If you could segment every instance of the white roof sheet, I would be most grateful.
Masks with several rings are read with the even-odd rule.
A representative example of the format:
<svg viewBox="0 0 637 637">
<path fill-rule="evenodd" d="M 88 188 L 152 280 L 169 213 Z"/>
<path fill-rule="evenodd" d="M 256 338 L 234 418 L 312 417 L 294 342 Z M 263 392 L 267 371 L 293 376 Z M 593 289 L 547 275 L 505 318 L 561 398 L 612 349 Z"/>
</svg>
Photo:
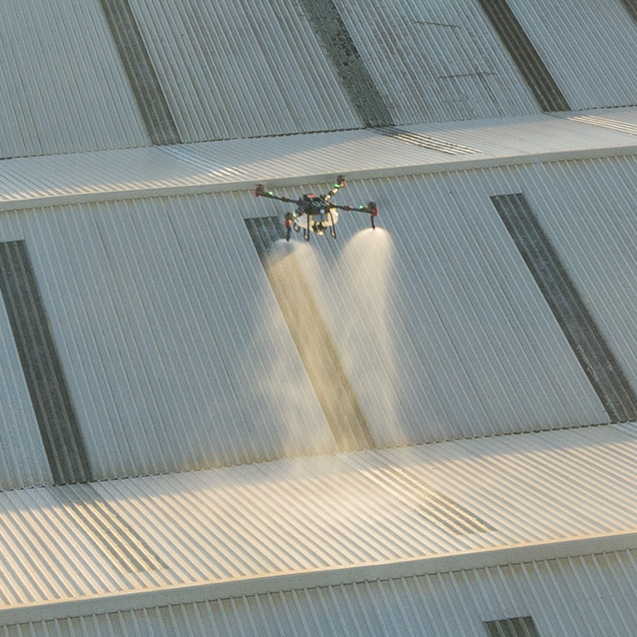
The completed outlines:
<svg viewBox="0 0 637 637">
<path fill-rule="evenodd" d="M 336 4 L 356 46 L 397 124 L 402 125 L 422 122 L 464 120 L 488 117 L 524 115 L 539 112 L 539 107 L 476 0 L 433 0 L 417 3 L 406 0 L 377 0 L 373 3 L 362 0 L 336 0 Z"/>
<path fill-rule="evenodd" d="M 237 0 L 208 3 L 195 0 L 132 0 L 130 4 L 152 61 L 162 81 L 162 86 L 183 141 L 187 142 L 353 128 L 364 125 L 353 111 L 314 33 L 297 4 L 291 0 L 278 0 L 274 3 L 258 0 Z"/>
<path fill-rule="evenodd" d="M 458 127 L 453 143 L 479 148 L 462 130 L 494 138 L 491 158 L 476 160 L 478 154 L 448 155 L 386 137 L 357 132 L 339 147 L 349 149 L 339 161 L 363 168 L 359 174 L 382 173 L 381 159 L 352 150 L 380 145 L 446 157 L 443 161 L 392 168 L 426 174 L 349 182 L 347 201 L 380 197 L 383 250 L 358 236 L 362 220 L 342 217 L 339 240 L 294 245 L 301 268 L 328 323 L 377 446 L 389 446 L 444 439 L 608 422 L 609 418 L 488 198 L 495 194 L 525 191 L 632 384 L 637 385 L 636 315 L 630 292 L 636 269 L 630 246 L 637 240 L 631 218 L 635 162 L 632 156 L 595 160 L 537 163 L 540 159 L 631 152 L 633 133 L 562 118 L 542 117 Z M 253 198 L 245 178 L 295 168 L 289 181 L 306 184 L 334 165 L 312 151 L 284 153 L 307 139 L 292 136 L 269 148 L 265 139 L 113 153 L 121 163 L 99 183 L 89 161 L 112 153 L 18 160 L 0 163 L 33 167 L 58 158 L 73 170 L 82 164 L 84 185 L 49 199 L 50 190 L 4 206 L 32 208 L 0 214 L 0 239 L 27 240 L 97 478 L 130 476 L 266 460 L 289 455 L 332 452 L 335 443 L 243 219 L 279 213 L 278 205 Z M 50 478 L 15 348 L 8 341 L 3 351 L 2 399 L 7 436 L 3 446 L 2 485 L 7 488 L 47 483 Z M 212 174 L 203 168 L 213 146 L 226 147 L 229 169 Z M 196 176 L 202 189 L 246 187 L 246 191 L 147 198 L 165 192 L 188 193 Z M 134 199 L 33 209 L 41 203 L 118 196 Z M 248 161 L 247 148 L 253 148 L 254 172 L 236 176 L 237 167 Z M 629 125 L 634 109 L 608 114 Z M 127 179 L 144 174 L 147 182 L 119 182 L 125 167 Z M 430 131 L 433 136 L 452 137 L 451 130 Z M 570 150 L 562 155 L 555 149 L 568 140 Z M 298 161 L 299 155 L 316 161 L 308 167 Z M 493 162 L 513 165 L 476 170 Z M 332 135 L 318 135 L 328 149 Z M 443 171 L 464 166 L 475 170 Z M 379 250 L 370 264 L 370 250 Z"/>
<path fill-rule="evenodd" d="M 361 218 L 343 217 L 338 241 L 291 242 L 298 265 L 295 276 L 305 278 L 315 304 L 330 333 L 375 445 L 381 447 L 455 438 L 602 423 L 610 419 L 490 200 L 491 195 L 523 190 L 551 231 L 551 236 L 591 305 L 602 331 L 635 379 L 634 314 L 628 289 L 633 265 L 629 249 L 613 250 L 636 241 L 629 200 L 636 163 L 631 157 L 521 166 L 350 182 L 344 201 L 362 201 L 379 195 L 382 231 L 361 230 Z M 245 218 L 279 214 L 275 202 L 255 199 L 249 191 L 67 205 L 0 214 L 0 239 L 27 241 L 96 478 L 109 478 L 268 460 L 288 455 L 330 453 L 336 446 L 308 374 L 313 369 L 302 361 L 276 295 L 244 223 Z M 25 427 L 24 404 L 11 398 L 8 418 L 13 432 Z M 15 352 L 5 369 L 7 393 L 22 377 Z M 586 276 L 587 263 L 594 263 L 595 279 Z M 607 202 L 603 215 L 598 208 L 599 195 Z M 13 452 L 17 463 L 25 453 L 17 446 Z M 306 299 L 297 299 L 296 312 L 301 312 Z M 42 463 L 42 454 L 33 454 L 32 464 Z"/>
<path fill-rule="evenodd" d="M 636 82 L 637 50 L 634 44 L 637 33 L 637 24 L 631 19 L 622 2 L 611 0 L 563 0 L 556 2 L 549 0 L 537 0 L 532 3 L 521 0 L 509 0 L 509 5 L 522 25 L 564 94 L 571 108 L 576 109 L 629 105 L 635 102 L 633 91 Z"/>
<path fill-rule="evenodd" d="M 115 604 L 131 604 L 123 594 L 164 589 L 165 600 L 186 585 L 188 595 L 196 593 L 197 585 L 230 585 L 235 581 L 240 588 L 254 578 L 256 590 L 268 589 L 267 576 L 275 576 L 274 591 L 292 585 L 284 577 L 303 573 L 297 585 L 310 587 L 324 582 L 321 573 L 330 573 L 331 584 L 357 581 L 353 567 L 373 568 L 363 578 L 393 577 L 399 572 L 431 572 L 519 562 L 551 555 L 551 542 L 558 542 L 557 555 L 571 554 L 585 547 L 611 551 L 633 541 L 637 523 L 637 437 L 609 426 L 479 439 L 408 448 L 281 461 L 232 468 L 63 487 L 22 490 L 0 493 L 0 522 L 4 575 L 0 587 L 0 622 L 24 612 L 55 613 L 54 604 L 86 599 L 94 608 L 115 593 Z M 121 555 L 149 554 L 161 568 L 130 569 Z M 72 607 L 62 605 L 64 616 L 73 615 Z M 585 542 L 569 549 L 567 540 Z M 467 531 L 467 525 L 480 523 L 483 527 Z M 99 514 L 110 510 L 109 523 Z"/>
<path fill-rule="evenodd" d="M 192 0 L 130 0 L 133 20 L 125 37 L 134 38 L 137 28 L 157 76 L 157 88 L 166 101 L 181 141 L 190 142 L 356 128 L 365 125 L 352 103 L 352 83 L 343 80 L 329 61 L 316 24 L 291 0 L 218 2 L 213 5 Z M 16 157 L 148 146 L 151 142 L 99 1 L 59 0 L 53 9 L 43 0 L 6 0 L 0 39 L 4 65 L 0 70 L 2 131 L 0 135 L 0 157 Z M 334 3 L 362 60 L 396 125 L 533 114 L 540 108 L 475 0 L 437 0 L 416 6 L 405 0 L 339 0 Z M 539 5 L 511 2 L 514 11 L 574 109 L 634 105 L 635 67 L 634 37 L 636 26 L 618 1 L 608 0 L 584 3 L 566 0 L 557 4 L 543 0 Z M 343 41 L 330 44 L 347 48 Z"/>
<path fill-rule="evenodd" d="M 0 33 L 0 55 L 3 61 L 0 70 L 0 158 L 146 146 L 149 139 L 109 32 L 98 0 L 61 0 L 51 3 L 46 0 L 4 0 Z"/>
</svg>

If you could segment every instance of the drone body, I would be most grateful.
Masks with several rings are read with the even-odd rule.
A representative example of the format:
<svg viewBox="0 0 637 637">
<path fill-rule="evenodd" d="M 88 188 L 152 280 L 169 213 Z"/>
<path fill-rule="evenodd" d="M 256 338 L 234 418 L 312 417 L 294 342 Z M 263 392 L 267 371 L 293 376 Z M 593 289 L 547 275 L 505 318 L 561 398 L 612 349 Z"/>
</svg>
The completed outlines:
<svg viewBox="0 0 637 637">
<path fill-rule="evenodd" d="M 286 213 L 285 219 L 286 238 L 289 242 L 292 228 L 298 233 L 303 228 L 303 235 L 305 240 L 309 241 L 311 231 L 322 236 L 327 228 L 329 228 L 331 236 L 336 238 L 335 225 L 338 221 L 340 210 L 364 212 L 370 215 L 372 228 L 375 228 L 375 217 L 379 214 L 375 202 L 370 202 L 365 206 L 354 207 L 332 204 L 331 199 L 338 191 L 346 185 L 345 178 L 339 174 L 332 189 L 326 195 L 318 195 L 311 193 L 304 194 L 296 200 L 285 197 L 276 196 L 270 191 L 266 190 L 262 184 L 258 184 L 254 192 L 256 197 L 265 197 L 279 200 L 288 203 L 296 204 L 296 210 Z"/>
</svg>

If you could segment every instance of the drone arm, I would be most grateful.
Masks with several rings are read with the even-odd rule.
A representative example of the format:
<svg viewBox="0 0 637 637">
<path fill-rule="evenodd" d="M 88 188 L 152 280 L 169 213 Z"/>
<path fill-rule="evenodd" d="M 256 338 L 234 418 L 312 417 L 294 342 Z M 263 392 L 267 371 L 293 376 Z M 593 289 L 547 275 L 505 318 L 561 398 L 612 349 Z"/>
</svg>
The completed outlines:
<svg viewBox="0 0 637 637">
<path fill-rule="evenodd" d="M 369 202 L 366 206 L 362 206 L 354 207 L 346 205 L 340 205 L 330 204 L 330 208 L 335 208 L 340 210 L 360 212 L 369 214 L 374 217 L 378 216 L 378 208 L 374 202 Z"/>
<path fill-rule="evenodd" d="M 255 189 L 254 194 L 255 197 L 264 197 L 281 201 L 288 203 L 298 204 L 300 201 L 286 197 L 274 195 L 272 191 L 267 191 L 262 184 L 258 184 Z"/>
<path fill-rule="evenodd" d="M 333 187 L 323 198 L 325 202 L 329 201 L 340 189 L 346 187 L 346 181 L 344 175 L 340 175 L 336 178 L 336 182 Z"/>
<path fill-rule="evenodd" d="M 338 205 L 330 204 L 330 208 L 334 208 L 347 211 L 356 211 L 364 213 L 369 214 L 371 218 L 371 225 L 372 229 L 376 229 L 375 223 L 375 219 L 378 215 L 378 209 L 375 202 L 370 202 L 365 206 L 353 207 L 345 205 Z"/>
</svg>

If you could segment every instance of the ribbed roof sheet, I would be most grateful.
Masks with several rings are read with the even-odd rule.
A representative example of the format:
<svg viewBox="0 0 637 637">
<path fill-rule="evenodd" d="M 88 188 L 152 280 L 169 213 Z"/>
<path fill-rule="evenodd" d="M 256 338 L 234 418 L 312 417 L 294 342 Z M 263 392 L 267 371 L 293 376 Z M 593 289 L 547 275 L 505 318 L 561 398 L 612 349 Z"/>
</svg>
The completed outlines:
<svg viewBox="0 0 637 637">
<path fill-rule="evenodd" d="M 386 102 L 397 124 L 408 124 L 530 114 L 540 109 L 476 0 L 438 0 L 416 3 L 405 0 L 378 0 L 372 3 L 361 0 L 337 0 L 336 4 L 363 59 Z"/>
<path fill-rule="evenodd" d="M 413 136 L 384 136 L 367 130 L 217 142 L 9 160 L 0 162 L 0 210 L 37 205 L 38 198 L 45 203 L 105 199 L 207 190 L 251 189 L 257 181 L 271 180 L 275 183 L 307 183 L 322 179 L 332 179 L 336 171 L 352 177 L 409 174 L 515 163 L 530 163 L 551 159 L 620 155 L 634 152 L 637 145 L 637 109 L 608 109 L 591 113 L 573 113 L 556 116 L 541 115 L 450 124 L 433 124 L 410 126 L 405 129 Z M 466 148 L 467 152 L 457 152 L 457 147 Z"/>
<path fill-rule="evenodd" d="M 637 167 L 632 161 L 610 160 L 600 164 L 600 172 L 592 181 L 575 166 L 557 165 L 546 170 L 539 166 L 530 180 L 524 179 L 524 189 L 543 226 L 559 247 L 560 255 L 566 265 L 575 284 L 582 293 L 588 309 L 594 316 L 597 324 L 603 332 L 633 387 L 637 388 L 637 319 L 635 289 L 637 278 L 637 259 L 632 248 L 636 240 L 635 205 L 632 193 L 637 173 Z M 586 222 L 575 221 L 580 218 L 577 213 L 585 215 Z M 514 169 L 512 173 L 526 173 Z"/>
<path fill-rule="evenodd" d="M 4 573 L 0 588 L 5 618 L 33 607 L 54 614 L 37 604 L 92 599 L 92 605 L 108 594 L 237 581 L 295 573 L 306 573 L 309 588 L 314 576 L 335 569 L 334 577 L 356 582 L 356 575 L 344 567 L 379 565 L 373 574 L 380 579 L 390 563 L 413 559 L 431 558 L 475 554 L 510 547 L 523 547 L 552 541 L 607 536 L 606 544 L 612 548 L 612 534 L 637 529 L 637 437 L 607 426 L 445 443 L 387 451 L 362 452 L 205 471 L 63 487 L 20 490 L 0 494 L 0 519 Z M 162 566 L 130 569 L 120 556 L 142 551 Z M 434 568 L 443 571 L 463 561 L 437 562 Z M 514 553 L 492 559 L 514 561 Z M 110 511 L 108 523 L 100 515 L 100 511 Z M 63 612 L 73 614 L 68 604 Z"/>
<path fill-rule="evenodd" d="M 378 199 L 383 230 L 377 235 L 358 234 L 364 219 L 343 217 L 340 239 L 295 246 L 301 268 L 329 325 L 376 445 L 382 446 L 533 429 L 605 422 L 609 419 L 490 201 L 492 195 L 524 191 L 634 386 L 637 382 L 634 312 L 629 293 L 634 266 L 629 247 L 636 240 L 630 220 L 635 164 L 631 157 L 535 164 L 353 182 L 340 197 L 352 201 Z M 3 213 L 0 224 L 2 241 L 26 239 L 98 479 L 215 466 L 308 453 L 329 453 L 336 445 L 243 220 L 279 213 L 280 207 L 242 192 L 81 204 Z M 8 434 L 4 446 L 3 488 L 11 488 L 51 481 L 15 347 L 7 340 L 3 356 L 3 416 Z M 205 146 L 189 149 L 116 151 L 121 160 L 149 152 L 159 161 L 145 164 L 147 178 L 170 174 L 196 175 Z M 600 141 L 633 138 L 631 133 L 551 116 L 552 132 L 567 131 L 570 147 L 585 146 L 590 134 Z M 499 141 L 505 150 L 539 128 L 539 121 L 502 124 L 513 142 Z M 351 143 L 404 144 L 396 140 L 355 132 Z M 136 194 L 155 194 L 154 184 L 175 184 L 150 178 Z M 105 196 L 116 196 L 122 184 L 104 179 Z M 37 158 L 6 163 L 37 166 L 54 158 Z M 629 124 L 635 111 L 620 111 L 613 120 Z M 215 178 L 234 180 L 235 161 Z M 228 144 L 262 147 L 263 139 Z M 551 147 L 529 139 L 529 149 Z M 367 156 L 348 155 L 364 167 Z M 290 195 L 312 185 L 281 190 Z M 269 170 L 282 172 L 278 160 Z M 367 264 L 371 249 L 378 258 Z M 291 164 L 295 153 L 282 155 Z M 320 136 L 328 146 L 332 135 Z M 474 134 L 487 135 L 482 126 Z"/>
<path fill-rule="evenodd" d="M 149 144 L 148 137 L 103 16 L 98 0 L 57 0 L 54 4 L 44 0 L 4 0 L 0 27 L 0 54 L 3 61 L 0 72 L 0 158 L 64 153 L 144 146 Z"/>
<path fill-rule="evenodd" d="M 633 105 L 637 98 L 633 89 L 637 83 L 637 49 L 634 45 L 637 34 L 637 24 L 633 21 L 619 0 L 563 0 L 559 2 L 541 0 L 531 3 L 521 0 L 509 0 L 509 4 L 528 35 L 542 55 L 543 60 L 553 75 L 572 109 Z"/>
<path fill-rule="evenodd" d="M 538 113 L 540 106 L 476 0 L 436 1 L 418 5 L 402 0 L 378 0 L 372 3 L 355 0 L 338 0 L 333 4 L 347 30 L 323 41 L 317 15 L 287 0 L 270 3 L 218 3 L 213 6 L 196 0 L 175 0 L 159 3 L 154 0 L 133 0 L 131 6 L 176 121 L 183 142 L 330 130 L 364 126 L 364 115 L 356 112 L 357 91 L 363 90 L 363 79 L 336 67 L 345 63 L 337 56 L 333 59 L 326 47 L 344 48 L 343 56 L 359 59 L 374 84 L 366 89 L 382 97 L 392 122 L 397 125 Z M 521 2 L 510 3 L 514 14 L 573 108 L 634 105 L 634 24 L 619 2 L 612 0 L 582 5 L 568 0 L 556 6 L 552 3 L 528 8 Z"/>
<path fill-rule="evenodd" d="M 382 446 L 608 422 L 609 416 L 489 198 L 494 195 L 524 191 L 612 348 L 635 387 L 634 311 L 629 293 L 633 263 L 627 246 L 634 243 L 630 194 L 636 168 L 632 157 L 494 168 L 352 182 L 339 198 L 353 202 L 376 198 L 382 211 L 380 231 L 363 230 L 366 219 L 343 216 L 338 240 L 289 243 L 321 318 L 327 325 L 375 446 Z M 280 206 L 244 191 L 68 205 L 3 213 L 0 219 L 1 240 L 26 239 L 97 478 L 117 477 L 258 461 L 291 455 L 333 452 L 336 443 L 310 380 L 312 369 L 301 359 L 276 296 L 243 220 L 279 214 Z M 5 368 L 8 389 L 21 374 L 15 365 Z M 20 405 L 8 417 L 14 428 L 24 421 Z M 292 293 L 300 287 L 287 281 L 284 287 Z M 298 188 L 280 190 L 292 197 Z"/>
<path fill-rule="evenodd" d="M 438 637 L 473 637 L 487 634 L 484 623 L 513 618 L 531 618 L 541 637 L 598 637 L 602 635 L 633 637 L 637 618 L 634 582 L 637 577 L 637 551 L 619 551 L 562 559 L 544 560 L 501 567 L 462 570 L 450 573 L 354 583 L 349 585 L 315 587 L 197 603 L 156 606 L 140 610 L 10 625 L 4 628 L 6 637 L 61 637 L 90 634 L 96 637 L 139 637 L 152 634 L 171 634 L 195 637 L 203 634 L 230 636 L 292 635 L 382 637 L 399 634 L 408 637 L 431 635 Z M 528 619 L 522 623 L 509 625 L 510 629 L 530 624 Z"/>
<path fill-rule="evenodd" d="M 123 4 L 115 9 L 115 21 L 126 22 L 117 45 L 99 1 L 62 0 L 52 10 L 43 0 L 11 1 L 6 3 L 2 27 L 2 130 L 0 156 L 4 158 L 147 146 L 152 142 L 146 127 L 175 127 L 174 138 L 186 142 L 359 128 L 365 125 L 364 114 L 357 111 L 355 91 L 363 90 L 355 78 L 346 81 L 329 54 L 313 19 L 291 0 L 206 3 L 196 0 L 131 0 L 129 16 Z M 476 0 L 438 1 L 415 7 L 405 0 L 378 0 L 374 3 L 340 0 L 334 4 L 347 28 L 347 38 L 373 82 L 372 92 L 383 98 L 390 122 L 396 125 L 532 114 L 540 109 Z M 528 6 L 517 0 L 510 5 L 573 109 L 634 105 L 634 38 L 636 26 L 618 0 L 586 3 L 569 1 Z M 147 78 L 128 58 L 147 56 Z M 147 85 L 154 83 L 146 102 L 130 86 Z M 159 99 L 166 104 L 163 113 L 150 112 Z M 347 48 L 349 44 L 331 38 L 329 46 Z M 128 37 L 131 50 L 124 51 Z"/>
<path fill-rule="evenodd" d="M 361 127 L 362 123 L 353 111 L 314 33 L 297 4 L 291 0 L 246 0 L 209 3 L 198 0 L 132 0 L 131 6 L 152 60 L 162 80 L 162 85 L 183 141 L 187 142 L 229 138 L 258 136 Z"/>
</svg>

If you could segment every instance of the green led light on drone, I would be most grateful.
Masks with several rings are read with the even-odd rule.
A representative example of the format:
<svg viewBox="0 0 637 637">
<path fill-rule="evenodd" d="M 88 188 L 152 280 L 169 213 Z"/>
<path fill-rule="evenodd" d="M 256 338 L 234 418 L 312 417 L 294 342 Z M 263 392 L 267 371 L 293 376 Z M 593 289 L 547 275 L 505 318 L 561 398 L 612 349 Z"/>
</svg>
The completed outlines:
<svg viewBox="0 0 637 637">
<path fill-rule="evenodd" d="M 268 193 L 269 195 L 273 195 L 273 191 L 268 191 Z"/>
</svg>

